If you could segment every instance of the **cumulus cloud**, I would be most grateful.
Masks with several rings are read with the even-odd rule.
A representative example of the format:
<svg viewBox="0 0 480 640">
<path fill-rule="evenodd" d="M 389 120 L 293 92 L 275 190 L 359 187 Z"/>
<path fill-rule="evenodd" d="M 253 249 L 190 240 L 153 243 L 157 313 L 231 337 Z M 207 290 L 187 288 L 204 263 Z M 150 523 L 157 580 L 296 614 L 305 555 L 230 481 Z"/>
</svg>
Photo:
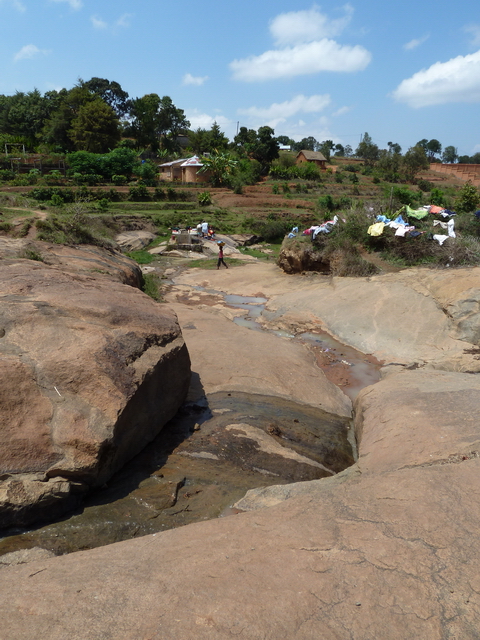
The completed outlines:
<svg viewBox="0 0 480 640">
<path fill-rule="evenodd" d="M 284 122 L 289 118 L 299 113 L 317 113 L 321 111 L 330 104 L 330 97 L 327 93 L 326 95 L 315 95 L 308 97 L 301 95 L 295 96 L 292 100 L 281 103 L 274 103 L 267 108 L 252 107 L 245 109 L 239 109 L 239 113 L 265 122 L 274 129 L 279 124 Z"/>
<path fill-rule="evenodd" d="M 413 39 L 403 45 L 403 48 L 408 51 L 408 50 L 412 50 L 416 48 L 425 42 L 430 37 L 428 33 L 422 37 L 417 39 Z"/>
<path fill-rule="evenodd" d="M 326 38 L 330 38 L 339 35 L 350 22 L 353 14 L 353 7 L 348 4 L 343 7 L 345 15 L 338 19 L 330 20 L 325 14 L 321 13 L 316 6 L 309 10 L 294 11 L 281 14 L 275 17 L 270 24 L 270 31 L 277 45 L 280 46 L 303 43 Z"/>
<path fill-rule="evenodd" d="M 43 50 L 32 44 L 23 46 L 15 55 L 14 60 L 15 62 L 20 60 L 27 59 L 31 59 L 41 54 L 45 55 L 49 53 L 47 50 Z"/>
<path fill-rule="evenodd" d="M 196 109 L 190 110 L 186 109 L 185 112 L 187 118 L 190 122 L 192 131 L 198 128 L 210 129 L 215 122 L 219 125 L 222 130 L 232 126 L 232 122 L 227 118 L 221 115 L 213 116 L 205 113 L 201 113 Z"/>
<path fill-rule="evenodd" d="M 199 76 L 194 76 L 189 73 L 188 73 L 183 76 L 183 84 L 186 85 L 202 86 L 208 79 L 210 77 L 206 76 L 201 77 Z"/>
<path fill-rule="evenodd" d="M 455 102 L 480 102 L 480 50 L 475 53 L 464 56 L 458 56 L 444 63 L 438 62 L 429 67 L 416 73 L 410 78 L 403 80 L 393 93 L 394 99 L 415 108 Z"/>
<path fill-rule="evenodd" d="M 251 82 L 310 74 L 326 71 L 347 72 L 362 70 L 369 64 L 372 55 L 361 45 L 352 46 L 338 44 L 332 37 L 339 35 L 349 23 L 353 14 L 353 8 L 348 4 L 343 7 L 344 15 L 340 18 L 332 19 L 320 12 L 316 6 L 309 10 L 287 12 L 277 16 L 270 22 L 270 31 L 278 48 L 267 51 L 259 55 L 253 55 L 247 58 L 231 61 L 230 66 L 234 79 Z"/>
<path fill-rule="evenodd" d="M 361 46 L 343 46 L 328 38 L 322 40 L 277 50 L 268 51 L 258 56 L 254 56 L 241 60 L 234 60 L 230 65 L 235 79 L 246 81 L 257 81 L 317 73 L 323 71 L 350 72 L 362 70 L 368 65 L 371 59 L 371 54 Z"/>
<path fill-rule="evenodd" d="M 57 2 L 65 2 L 70 5 L 71 8 L 75 10 L 82 8 L 83 4 L 84 3 L 80 0 L 52 0 L 50 1 Z"/>
</svg>

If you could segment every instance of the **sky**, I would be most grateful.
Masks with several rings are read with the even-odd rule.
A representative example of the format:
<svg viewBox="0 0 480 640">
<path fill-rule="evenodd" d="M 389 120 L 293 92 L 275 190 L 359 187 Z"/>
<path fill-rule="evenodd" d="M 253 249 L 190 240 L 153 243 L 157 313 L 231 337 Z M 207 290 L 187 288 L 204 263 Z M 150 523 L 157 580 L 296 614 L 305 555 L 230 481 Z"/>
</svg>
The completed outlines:
<svg viewBox="0 0 480 640">
<path fill-rule="evenodd" d="M 320 142 L 329 139 L 355 149 L 366 131 L 380 148 L 386 148 L 389 141 L 400 144 L 404 153 L 421 139 L 438 139 L 443 146 L 456 146 L 460 155 L 480 152 L 480 2 L 473 0 L 454 3 L 425 0 L 405 0 L 393 3 L 377 0 L 353 0 L 347 3 L 271 0 L 214 0 L 170 2 L 155 0 L 0 0 L 0 94 L 8 95 L 37 88 L 42 94 L 53 89 L 72 88 L 78 81 L 98 77 L 118 82 L 132 99 L 150 93 L 171 97 L 175 105 L 184 110 L 192 128 L 210 128 L 215 121 L 231 140 L 242 125 L 254 129 L 266 125 L 296 141 L 311 135 Z"/>
</svg>

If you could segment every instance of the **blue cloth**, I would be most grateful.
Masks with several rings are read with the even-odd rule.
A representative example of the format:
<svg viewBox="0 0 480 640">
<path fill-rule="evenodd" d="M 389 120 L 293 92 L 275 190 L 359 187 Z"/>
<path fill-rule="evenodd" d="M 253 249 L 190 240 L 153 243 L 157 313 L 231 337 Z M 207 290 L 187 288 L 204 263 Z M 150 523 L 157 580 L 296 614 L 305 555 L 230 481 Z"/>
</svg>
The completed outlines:
<svg viewBox="0 0 480 640">
<path fill-rule="evenodd" d="M 391 220 L 386 217 L 387 216 L 381 215 L 377 215 L 376 220 L 380 222 L 382 222 L 386 224 L 389 224 Z"/>
<path fill-rule="evenodd" d="M 475 212 L 474 215 L 478 218 L 480 218 L 480 210 L 479 210 Z"/>
<path fill-rule="evenodd" d="M 404 226 L 409 226 L 409 224 L 403 220 L 402 216 L 400 215 L 393 221 L 397 224 L 400 224 Z"/>
</svg>

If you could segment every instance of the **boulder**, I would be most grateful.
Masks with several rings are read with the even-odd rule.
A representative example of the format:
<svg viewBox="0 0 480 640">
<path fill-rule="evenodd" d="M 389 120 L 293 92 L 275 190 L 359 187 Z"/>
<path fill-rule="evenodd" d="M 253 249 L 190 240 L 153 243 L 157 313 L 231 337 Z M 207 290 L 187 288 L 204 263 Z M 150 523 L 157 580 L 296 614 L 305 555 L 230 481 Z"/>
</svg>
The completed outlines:
<svg viewBox="0 0 480 640">
<path fill-rule="evenodd" d="M 127 252 L 141 250 L 152 242 L 156 238 L 156 234 L 143 230 L 135 230 L 133 231 L 125 231 L 119 234 L 115 237 L 116 243 L 120 246 L 122 250 Z"/>
<path fill-rule="evenodd" d="M 68 273 L 61 267 L 30 260 L 4 259 L 0 276 L 0 357 L 2 361 L 0 372 L 0 527 L 30 523 L 41 518 L 54 518 L 77 502 L 82 492 L 105 483 L 110 476 L 154 438 L 182 403 L 187 393 L 190 377 L 189 357 L 175 314 L 138 290 L 97 273 Z M 97 259 L 89 254 L 95 265 Z"/>
</svg>

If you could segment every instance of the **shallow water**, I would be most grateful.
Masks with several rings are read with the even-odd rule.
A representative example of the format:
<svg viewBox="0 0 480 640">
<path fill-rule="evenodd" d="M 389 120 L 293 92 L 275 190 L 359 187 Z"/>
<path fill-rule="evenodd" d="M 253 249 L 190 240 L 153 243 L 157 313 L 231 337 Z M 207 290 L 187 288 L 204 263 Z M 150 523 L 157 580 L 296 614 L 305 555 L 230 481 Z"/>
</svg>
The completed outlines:
<svg viewBox="0 0 480 640">
<path fill-rule="evenodd" d="M 0 542 L 0 555 L 19 549 L 41 547 L 59 554 L 100 546 L 232 513 L 232 507 L 250 488 L 321 478 L 337 473 L 353 463 L 350 421 L 311 407 L 282 399 L 257 395 L 217 393 L 202 402 L 185 405 L 155 440 L 111 479 L 106 487 L 90 495 L 79 510 L 60 521 L 28 530 L 12 530 Z"/>
</svg>

